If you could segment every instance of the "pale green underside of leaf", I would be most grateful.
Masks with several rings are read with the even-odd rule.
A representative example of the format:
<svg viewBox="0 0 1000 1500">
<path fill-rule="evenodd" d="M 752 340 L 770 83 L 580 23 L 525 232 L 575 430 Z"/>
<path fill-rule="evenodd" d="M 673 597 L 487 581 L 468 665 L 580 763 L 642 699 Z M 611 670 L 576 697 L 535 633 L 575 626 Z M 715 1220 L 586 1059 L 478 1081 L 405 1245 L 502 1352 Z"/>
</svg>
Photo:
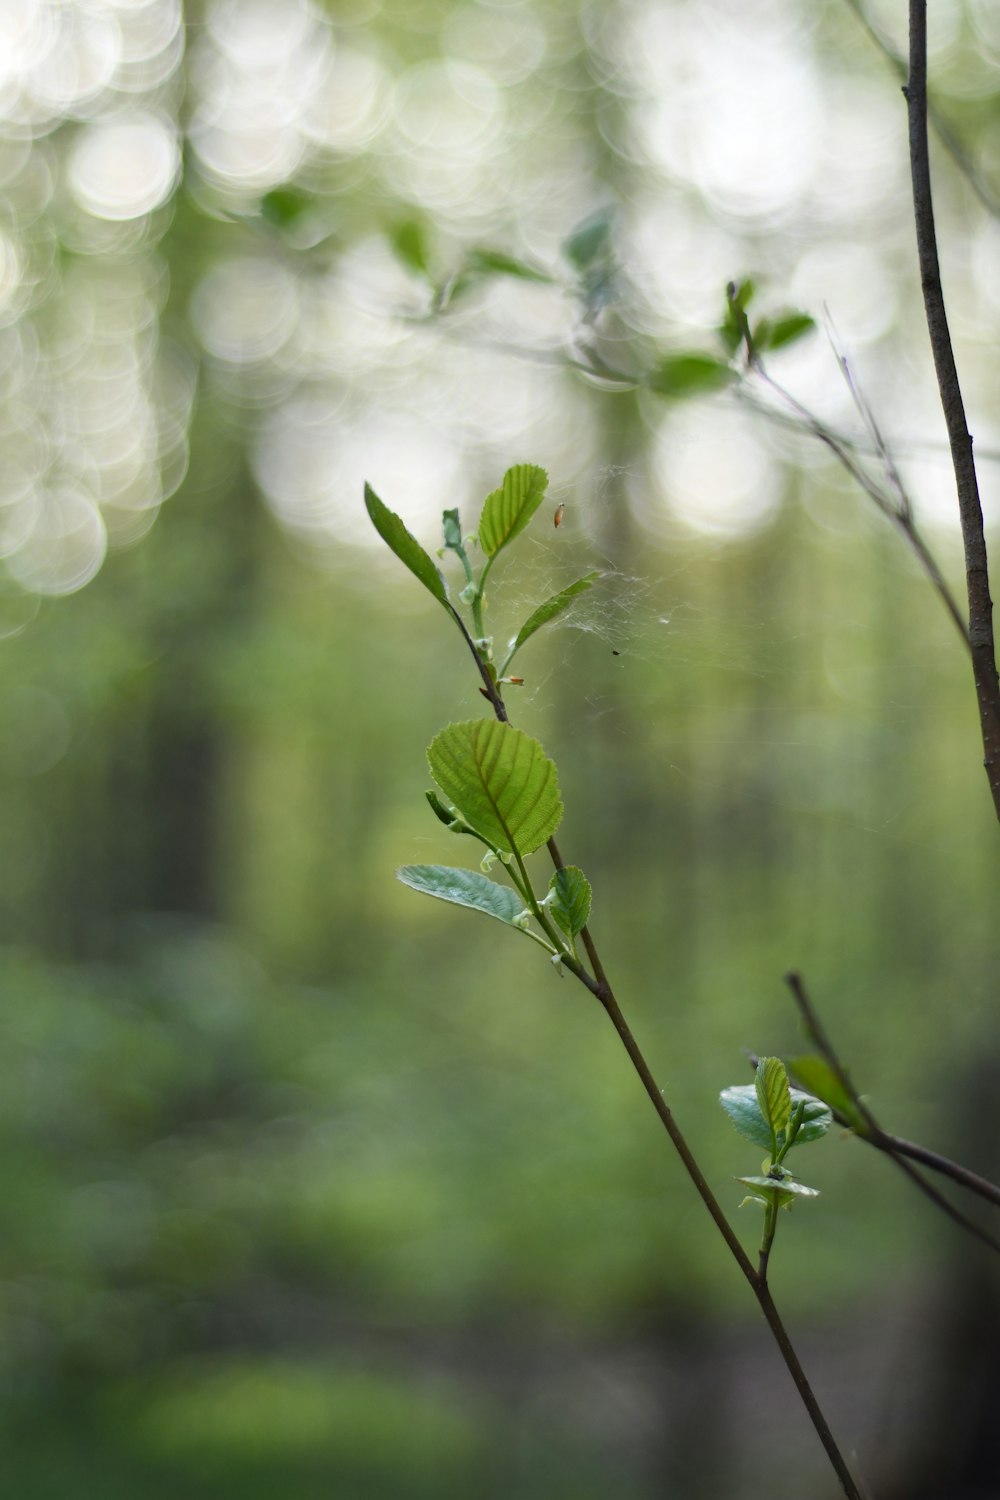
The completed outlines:
<svg viewBox="0 0 1000 1500">
<path fill-rule="evenodd" d="M 586 591 L 600 576 L 600 572 L 595 570 L 582 577 L 546 600 L 536 608 L 521 627 L 513 643 L 512 652 L 518 650 L 535 633 L 543 626 L 563 612 L 575 597 Z"/>
<path fill-rule="evenodd" d="M 518 729 L 495 720 L 481 719 L 450 725 L 436 736 L 427 752 L 431 773 L 441 790 L 459 810 L 464 820 L 494 847 L 507 853 L 529 854 L 545 843 L 558 827 L 563 812 L 555 765 L 546 755 L 540 744 Z"/>
<path fill-rule="evenodd" d="M 496 883 L 480 873 L 458 868 L 435 865 L 412 865 L 399 868 L 396 876 L 401 882 L 415 890 L 444 901 L 480 911 L 512 926 L 523 911 L 523 902 L 513 889 Z"/>
<path fill-rule="evenodd" d="M 756 1192 L 762 1192 L 783 1198 L 787 1195 L 806 1198 L 814 1198 L 820 1196 L 819 1191 L 795 1180 L 788 1178 L 779 1181 L 762 1175 L 738 1176 L 736 1181 L 745 1186 L 752 1188 Z"/>
<path fill-rule="evenodd" d="M 720 1094 L 720 1103 L 738 1132 L 746 1139 L 766 1151 L 770 1151 L 771 1141 L 769 1128 L 761 1110 L 755 1084 L 729 1087 Z M 800 1102 L 805 1101 L 804 1119 L 794 1144 L 805 1144 L 820 1139 L 826 1132 L 832 1122 L 830 1111 L 817 1099 L 810 1099 L 801 1091 L 792 1088 L 790 1095 L 793 1112 Z"/>
<path fill-rule="evenodd" d="M 510 468 L 505 474 L 500 488 L 490 494 L 485 501 L 480 519 L 478 534 L 480 547 L 487 558 L 492 558 L 524 529 L 541 503 L 547 487 L 548 477 L 545 470 L 535 465 L 522 464 Z"/>
<path fill-rule="evenodd" d="M 777 1057 L 760 1058 L 756 1072 L 755 1085 L 759 1104 L 764 1118 L 776 1134 L 787 1127 L 791 1111 L 791 1104 L 787 1076 L 783 1063 Z"/>
<path fill-rule="evenodd" d="M 366 482 L 364 493 L 367 511 L 377 531 L 392 551 L 442 605 L 449 608 L 447 588 L 443 578 L 429 555 L 408 530 L 402 520 L 383 503 L 371 487 Z"/>
<path fill-rule="evenodd" d="M 592 895 L 590 883 L 582 871 L 576 866 L 566 866 L 555 873 L 550 883 L 550 891 L 554 892 L 550 907 L 551 913 L 563 931 L 575 938 L 589 922 Z"/>
</svg>

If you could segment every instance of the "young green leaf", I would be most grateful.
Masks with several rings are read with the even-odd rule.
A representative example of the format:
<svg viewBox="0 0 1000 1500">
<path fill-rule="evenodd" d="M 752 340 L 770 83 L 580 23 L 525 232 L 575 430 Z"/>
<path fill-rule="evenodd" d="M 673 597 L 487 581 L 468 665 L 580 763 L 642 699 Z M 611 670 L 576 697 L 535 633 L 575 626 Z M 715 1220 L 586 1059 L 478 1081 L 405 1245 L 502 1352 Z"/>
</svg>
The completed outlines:
<svg viewBox="0 0 1000 1500">
<path fill-rule="evenodd" d="M 773 351 L 799 340 L 815 328 L 815 320 L 807 314 L 794 311 L 775 320 L 770 328 L 767 348 Z"/>
<path fill-rule="evenodd" d="M 409 218 L 399 222 L 389 230 L 389 238 L 391 246 L 398 258 L 407 268 L 421 276 L 426 277 L 430 274 L 431 256 L 427 222 L 419 218 Z"/>
<path fill-rule="evenodd" d="M 788 1067 L 800 1085 L 848 1122 L 851 1128 L 861 1135 L 867 1134 L 867 1123 L 850 1093 L 827 1062 L 817 1055 L 811 1054 L 789 1060 Z"/>
<path fill-rule="evenodd" d="M 572 938 L 576 937 L 589 921 L 591 906 L 591 887 L 586 875 L 576 866 L 567 866 L 556 871 L 550 883 L 551 898 L 548 904 L 552 915 L 562 930 Z"/>
<path fill-rule="evenodd" d="M 551 596 L 536 608 L 521 627 L 513 643 L 507 660 L 508 664 L 517 650 L 535 633 L 543 626 L 563 612 L 574 599 L 591 587 L 596 580 L 602 575 L 596 570 L 585 575 L 555 594 Z"/>
<path fill-rule="evenodd" d="M 791 1115 L 791 1103 L 788 1079 L 784 1065 L 779 1058 L 766 1057 L 760 1059 L 756 1070 L 755 1087 L 761 1112 L 775 1136 L 787 1128 Z"/>
<path fill-rule="evenodd" d="M 463 551 L 463 547 L 459 509 L 445 510 L 442 514 L 442 523 L 445 548 L 457 551 Z"/>
<path fill-rule="evenodd" d="M 367 482 L 364 489 L 366 508 L 375 528 L 392 551 L 442 605 L 450 609 L 447 587 L 441 574 L 428 554 L 408 530 L 400 517 L 386 507 Z"/>
<path fill-rule="evenodd" d="M 801 1103 L 803 1106 L 801 1123 L 794 1140 L 795 1145 L 810 1143 L 822 1138 L 826 1134 L 833 1122 L 832 1114 L 828 1107 L 819 1100 L 811 1097 L 796 1088 L 790 1088 L 793 1116 Z"/>
<path fill-rule="evenodd" d="M 562 243 L 563 254 L 578 271 L 585 272 L 596 260 L 609 256 L 612 244 L 613 212 L 610 208 L 601 208 L 581 222 Z"/>
<path fill-rule="evenodd" d="M 501 487 L 490 494 L 485 501 L 480 519 L 478 535 L 481 548 L 487 558 L 492 559 L 525 528 L 544 498 L 548 477 L 545 470 L 535 465 L 522 464 L 510 468 L 504 476 Z"/>
<path fill-rule="evenodd" d="M 819 1191 L 799 1182 L 787 1175 L 777 1178 L 761 1175 L 736 1177 L 737 1182 L 752 1189 L 754 1199 L 767 1205 L 768 1200 L 776 1201 L 779 1207 L 789 1208 L 795 1198 L 814 1198 L 819 1196 Z"/>
<path fill-rule="evenodd" d="M 518 920 L 523 914 L 524 904 L 517 892 L 509 887 L 501 885 L 474 871 L 437 865 L 409 865 L 397 870 L 397 877 L 401 882 L 415 890 L 444 901 L 478 910 L 509 925 L 518 925 Z"/>
<path fill-rule="evenodd" d="M 563 814 L 555 765 L 547 756 L 539 743 L 511 725 L 494 720 L 481 719 L 449 725 L 434 738 L 427 753 L 431 773 L 441 790 L 460 809 L 463 819 L 488 843 L 502 852 L 526 854 L 534 851 L 555 833 Z"/>
<path fill-rule="evenodd" d="M 762 1149 L 770 1151 L 771 1139 L 769 1127 L 760 1105 L 755 1084 L 728 1087 L 721 1092 L 719 1101 L 735 1128 L 743 1137 Z M 803 1119 L 794 1141 L 795 1145 L 810 1143 L 821 1138 L 832 1124 L 832 1116 L 826 1105 L 797 1089 L 790 1089 L 792 1116 L 799 1105 L 804 1102 Z"/>
<path fill-rule="evenodd" d="M 743 1137 L 762 1149 L 770 1152 L 772 1142 L 770 1129 L 759 1104 L 755 1084 L 728 1087 L 721 1092 L 719 1101 L 735 1128 Z"/>
<path fill-rule="evenodd" d="M 260 199 L 260 213 L 263 218 L 281 230 L 291 228 L 311 208 L 315 205 L 315 196 L 292 184 L 286 184 L 271 189 Z"/>
<path fill-rule="evenodd" d="M 721 389 L 733 379 L 732 372 L 726 362 L 709 356 L 697 353 L 682 353 L 668 356 L 661 361 L 646 378 L 646 384 L 654 393 L 667 397 L 680 398 L 708 393 Z"/>
</svg>

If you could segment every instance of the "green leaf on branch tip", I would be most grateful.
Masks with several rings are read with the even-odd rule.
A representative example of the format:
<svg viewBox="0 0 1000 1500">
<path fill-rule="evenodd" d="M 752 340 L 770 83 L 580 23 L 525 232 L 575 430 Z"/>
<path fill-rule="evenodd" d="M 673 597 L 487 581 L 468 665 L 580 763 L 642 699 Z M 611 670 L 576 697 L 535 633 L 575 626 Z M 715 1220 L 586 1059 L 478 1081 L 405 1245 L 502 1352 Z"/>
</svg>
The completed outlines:
<svg viewBox="0 0 1000 1500">
<path fill-rule="evenodd" d="M 794 312 L 782 316 L 772 322 L 769 331 L 766 349 L 772 351 L 779 349 L 799 340 L 815 328 L 815 321 L 809 314 Z"/>
<path fill-rule="evenodd" d="M 733 374 L 726 362 L 707 355 L 695 353 L 683 353 L 669 356 L 662 360 L 646 378 L 646 385 L 656 394 L 667 397 L 681 398 L 714 392 L 728 385 L 733 380 Z"/>
<path fill-rule="evenodd" d="M 760 1106 L 755 1083 L 730 1087 L 722 1091 L 719 1101 L 736 1130 L 747 1140 L 769 1152 L 772 1144 L 769 1126 Z M 803 1119 L 794 1141 L 795 1146 L 812 1142 L 821 1138 L 832 1124 L 832 1115 L 825 1105 L 797 1089 L 789 1089 L 792 1111 L 789 1120 L 789 1125 L 799 1104 L 804 1104 Z M 784 1143 L 779 1138 L 779 1146 Z"/>
<path fill-rule="evenodd" d="M 291 228 L 315 203 L 315 196 L 292 184 L 286 184 L 272 189 L 263 195 L 260 201 L 260 212 L 262 217 L 273 225 L 281 229 Z"/>
<path fill-rule="evenodd" d="M 485 499 L 478 530 L 479 544 L 485 556 L 491 560 L 525 528 L 541 504 L 548 484 L 548 476 L 545 470 L 535 465 L 523 464 L 511 467 L 505 474 L 501 486 Z"/>
<path fill-rule="evenodd" d="M 431 257 L 427 223 L 420 218 L 409 218 L 398 223 L 389 230 L 389 238 L 391 246 L 397 257 L 407 268 L 424 277 L 430 275 Z"/>
<path fill-rule="evenodd" d="M 820 1139 L 826 1134 L 833 1122 L 833 1118 L 830 1109 L 818 1099 L 811 1098 L 800 1090 L 792 1088 L 790 1094 L 792 1104 L 793 1118 L 801 1103 L 803 1107 L 800 1127 L 794 1139 L 794 1145 L 810 1143 Z"/>
<path fill-rule="evenodd" d="M 789 1069 L 802 1088 L 818 1098 L 834 1112 L 846 1120 L 850 1127 L 862 1136 L 868 1134 L 868 1127 L 863 1114 L 850 1093 L 831 1066 L 822 1057 L 811 1054 L 789 1060 Z"/>
<path fill-rule="evenodd" d="M 512 645 L 511 656 L 535 633 L 544 625 L 561 614 L 576 597 L 589 589 L 600 576 L 600 572 L 595 570 L 577 580 L 549 598 L 536 608 L 521 627 Z"/>
<path fill-rule="evenodd" d="M 735 1128 L 743 1137 L 764 1150 L 770 1151 L 772 1143 L 771 1133 L 758 1101 L 755 1085 L 731 1086 L 721 1092 L 719 1101 Z"/>
<path fill-rule="evenodd" d="M 447 587 L 441 574 L 426 551 L 407 529 L 401 518 L 385 506 L 367 482 L 364 489 L 366 508 L 375 528 L 392 551 L 442 605 L 449 608 Z"/>
<path fill-rule="evenodd" d="M 609 255 L 612 247 L 613 209 L 603 208 L 587 217 L 562 243 L 563 254 L 578 271 L 585 272 L 596 261 Z"/>
<path fill-rule="evenodd" d="M 592 894 L 589 880 L 577 866 L 566 866 L 555 873 L 550 883 L 550 897 L 548 904 L 553 917 L 563 931 L 572 938 L 576 937 L 589 922 Z"/>
<path fill-rule="evenodd" d="M 442 523 L 445 548 L 457 551 L 464 550 L 461 529 L 459 510 L 456 508 L 442 512 Z"/>
<path fill-rule="evenodd" d="M 546 842 L 558 828 L 563 810 L 559 792 L 556 768 L 539 743 L 511 725 L 494 720 L 481 719 L 450 725 L 436 736 L 426 753 L 432 776 L 442 791 L 458 808 L 464 821 L 487 843 L 505 853 L 529 854 Z"/>
<path fill-rule="evenodd" d="M 524 903 L 514 890 L 491 880 L 482 874 L 464 869 L 435 865 L 410 865 L 397 870 L 397 878 L 404 884 L 417 891 L 450 903 L 478 910 L 508 925 L 520 927 L 520 920 L 524 913 Z"/>
<path fill-rule="evenodd" d="M 741 1184 L 752 1189 L 752 1199 L 766 1206 L 772 1201 L 776 1201 L 779 1207 L 789 1208 L 796 1198 L 817 1198 L 820 1192 L 786 1175 L 779 1179 L 763 1175 L 738 1176 L 735 1180 Z"/>
<path fill-rule="evenodd" d="M 758 1062 L 755 1079 L 755 1090 L 762 1115 L 775 1135 L 787 1129 L 791 1116 L 791 1098 L 786 1070 L 780 1059 L 773 1057 L 764 1057 Z"/>
</svg>

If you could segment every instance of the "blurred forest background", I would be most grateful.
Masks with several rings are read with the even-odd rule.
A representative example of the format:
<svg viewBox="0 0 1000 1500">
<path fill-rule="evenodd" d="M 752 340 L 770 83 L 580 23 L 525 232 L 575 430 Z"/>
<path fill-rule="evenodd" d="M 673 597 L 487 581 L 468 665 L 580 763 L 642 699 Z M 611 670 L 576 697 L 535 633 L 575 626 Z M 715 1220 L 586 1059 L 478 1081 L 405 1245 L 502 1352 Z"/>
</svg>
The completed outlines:
<svg viewBox="0 0 1000 1500">
<path fill-rule="evenodd" d="M 997 845 L 967 661 L 950 621 L 901 541 L 814 440 L 758 411 L 747 388 L 670 399 L 580 374 L 581 342 L 618 370 L 643 372 L 673 350 L 715 352 L 727 280 L 753 275 L 762 311 L 827 311 L 914 495 L 929 542 L 962 591 L 953 490 L 919 302 L 899 77 L 845 0 L 138 0 L 7 0 L 0 10 L 0 690 L 0 1182 L 0 1484 L 19 1500 L 268 1497 L 758 1500 L 834 1494 L 835 1484 L 746 1288 L 677 1165 L 599 1007 L 497 927 L 417 897 L 392 879 L 399 863 L 462 860 L 425 805 L 424 747 L 441 725 L 484 708 L 454 631 L 372 532 L 360 501 L 364 478 L 434 548 L 442 507 L 461 505 L 467 530 L 510 463 L 545 465 L 565 523 L 536 522 L 524 571 L 493 590 L 502 628 L 589 566 L 604 577 L 570 617 L 525 648 L 516 718 L 557 759 L 567 808 L 560 843 L 595 882 L 595 931 L 633 1027 L 727 1210 L 758 1163 L 716 1105 L 719 1089 L 750 1077 L 742 1050 L 800 1050 L 783 971 L 801 966 L 835 1039 L 886 1125 L 998 1174 Z M 813 1150 L 809 1178 L 824 1194 L 782 1222 L 771 1275 L 834 1428 L 881 1500 L 998 1496 L 997 1283 L 986 1253 L 932 1210 L 881 1157 L 837 1135 Z M 991 0 L 937 0 L 931 8 L 931 86 L 981 189 L 940 152 L 936 188 L 946 287 L 995 539 L 1000 466 L 1000 12 Z M 864 435 L 823 331 L 773 356 L 774 375 L 835 427 Z M 905 48 L 902 0 L 870 0 L 871 24 Z M 591 259 L 565 250 L 581 224 L 591 230 Z M 737 1221 L 753 1247 L 760 1222 L 748 1207 Z"/>
</svg>

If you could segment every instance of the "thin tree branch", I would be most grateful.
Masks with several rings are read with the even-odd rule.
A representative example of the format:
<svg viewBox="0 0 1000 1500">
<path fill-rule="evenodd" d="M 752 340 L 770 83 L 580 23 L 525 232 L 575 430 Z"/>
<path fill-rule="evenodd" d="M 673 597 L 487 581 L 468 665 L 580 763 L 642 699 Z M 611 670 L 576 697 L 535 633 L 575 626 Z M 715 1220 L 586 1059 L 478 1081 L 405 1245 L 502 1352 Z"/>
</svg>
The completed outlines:
<svg viewBox="0 0 1000 1500">
<path fill-rule="evenodd" d="M 957 1224 L 999 1254 L 1000 1241 L 957 1208 L 912 1165 L 910 1158 L 917 1160 L 996 1205 L 1000 1205 L 1000 1189 L 994 1184 L 945 1157 L 894 1135 L 882 1129 L 869 1106 L 856 1089 L 828 1035 L 798 973 L 791 972 L 784 976 L 797 1005 L 807 1036 L 831 1070 L 850 1101 L 855 1114 L 853 1119 L 828 1103 L 837 1123 L 854 1132 L 860 1139 L 891 1158 L 902 1172 L 943 1212 Z M 859 1117 L 864 1128 L 858 1129 Z"/>
<path fill-rule="evenodd" d="M 803 428 L 823 443 L 887 519 L 900 530 L 938 595 L 968 650 L 972 649 L 969 631 L 957 602 L 939 566 L 918 528 L 912 503 L 870 408 L 861 395 L 846 358 L 834 345 L 835 356 L 855 404 L 868 430 L 873 451 L 881 459 L 888 487 L 880 486 L 856 456 L 859 445 L 847 441 L 812 412 L 789 391 L 771 376 L 754 344 L 745 311 L 735 308 L 746 350 L 748 372 L 753 374 L 782 401 Z M 755 403 L 758 409 L 777 416 L 773 407 Z"/>
<path fill-rule="evenodd" d="M 937 1172 L 950 1178 L 967 1189 L 995 1205 L 1000 1207 L 1000 1188 L 996 1184 L 962 1165 L 920 1144 L 884 1131 L 881 1135 L 889 1147 L 897 1154 L 919 1162 Z"/>
<path fill-rule="evenodd" d="M 918 257 L 926 318 L 955 474 L 966 567 L 971 653 L 984 750 L 984 764 L 998 820 L 1000 816 L 1000 679 L 997 672 L 985 533 L 971 438 L 969 434 L 942 291 L 932 199 L 927 128 L 927 93 L 926 0 L 909 0 L 910 49 L 909 80 L 904 90 L 908 108 L 911 174 Z"/>
</svg>

